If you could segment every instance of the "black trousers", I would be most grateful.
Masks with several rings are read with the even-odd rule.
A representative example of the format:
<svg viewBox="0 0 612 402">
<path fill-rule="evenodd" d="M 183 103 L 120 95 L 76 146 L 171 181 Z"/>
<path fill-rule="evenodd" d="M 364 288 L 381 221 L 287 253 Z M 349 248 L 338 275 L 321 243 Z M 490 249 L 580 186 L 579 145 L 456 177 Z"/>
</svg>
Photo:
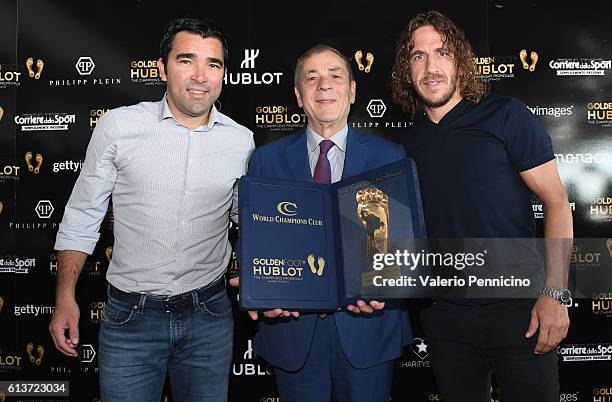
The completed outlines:
<svg viewBox="0 0 612 402">
<path fill-rule="evenodd" d="M 429 339 L 428 348 L 436 381 L 444 402 L 490 402 L 491 378 L 493 374 L 498 385 L 503 402 L 559 402 L 558 358 L 555 350 L 543 355 L 535 355 L 533 351 L 537 342 L 538 332 L 527 340 L 524 336 L 529 324 L 531 310 L 536 300 L 513 299 L 478 305 L 461 305 L 438 301 L 421 312 L 421 321 L 424 330 Z"/>
</svg>

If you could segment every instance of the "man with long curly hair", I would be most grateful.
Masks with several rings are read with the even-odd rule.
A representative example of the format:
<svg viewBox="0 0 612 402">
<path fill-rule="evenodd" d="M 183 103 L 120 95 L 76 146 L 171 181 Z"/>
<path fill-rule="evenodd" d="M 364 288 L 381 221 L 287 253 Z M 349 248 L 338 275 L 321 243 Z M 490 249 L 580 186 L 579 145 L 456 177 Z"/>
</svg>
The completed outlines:
<svg viewBox="0 0 612 402">
<path fill-rule="evenodd" d="M 463 32 L 447 17 L 435 11 L 414 16 L 399 40 L 393 72 L 393 98 L 415 122 L 402 140 L 408 155 L 417 162 L 428 235 L 432 238 L 534 238 L 535 223 L 531 214 L 532 195 L 536 194 L 545 207 L 545 238 L 570 240 L 573 235 L 571 214 L 566 193 L 558 174 L 550 137 L 525 105 L 515 98 L 485 95 L 485 86 L 477 74 L 472 49 Z M 569 322 L 566 300 L 567 273 L 563 270 L 570 254 L 567 247 L 548 254 L 546 262 L 546 285 L 538 299 L 439 299 L 421 313 L 423 328 L 429 338 L 429 350 L 438 387 L 446 402 L 485 402 L 488 398 L 492 373 L 500 387 L 504 402 L 521 401 L 556 402 L 559 389 L 557 359 L 554 349 L 567 333 Z"/>
</svg>

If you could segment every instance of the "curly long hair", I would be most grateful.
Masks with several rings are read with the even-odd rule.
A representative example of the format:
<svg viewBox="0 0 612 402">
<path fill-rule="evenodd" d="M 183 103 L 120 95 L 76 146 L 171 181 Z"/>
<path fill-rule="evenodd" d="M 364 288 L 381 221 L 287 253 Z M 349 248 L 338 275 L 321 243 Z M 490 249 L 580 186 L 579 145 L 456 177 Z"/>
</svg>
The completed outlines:
<svg viewBox="0 0 612 402">
<path fill-rule="evenodd" d="M 457 80 L 462 98 L 475 103 L 479 102 L 485 92 L 486 87 L 482 79 L 478 76 L 472 48 L 463 31 L 457 27 L 453 21 L 438 11 L 417 14 L 409 23 L 401 35 L 396 52 L 396 56 L 392 72 L 392 96 L 394 101 L 399 104 L 408 116 L 413 119 L 422 105 L 411 80 L 410 54 L 414 47 L 412 36 L 415 30 L 421 27 L 430 25 L 442 36 L 445 46 L 450 50 L 457 67 Z"/>
</svg>

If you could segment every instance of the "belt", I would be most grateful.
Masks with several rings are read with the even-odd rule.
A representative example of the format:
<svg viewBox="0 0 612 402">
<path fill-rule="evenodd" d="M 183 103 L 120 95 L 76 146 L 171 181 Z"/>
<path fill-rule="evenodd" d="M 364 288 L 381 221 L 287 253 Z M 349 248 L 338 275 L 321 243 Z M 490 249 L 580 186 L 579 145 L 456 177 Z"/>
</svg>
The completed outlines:
<svg viewBox="0 0 612 402">
<path fill-rule="evenodd" d="M 195 308 L 194 303 L 202 302 L 219 293 L 225 289 L 225 280 L 222 279 L 214 283 L 192 291 L 173 296 L 168 297 L 143 293 L 125 292 L 109 284 L 109 296 L 118 300 L 137 306 L 144 308 L 157 309 L 176 313 Z"/>
</svg>

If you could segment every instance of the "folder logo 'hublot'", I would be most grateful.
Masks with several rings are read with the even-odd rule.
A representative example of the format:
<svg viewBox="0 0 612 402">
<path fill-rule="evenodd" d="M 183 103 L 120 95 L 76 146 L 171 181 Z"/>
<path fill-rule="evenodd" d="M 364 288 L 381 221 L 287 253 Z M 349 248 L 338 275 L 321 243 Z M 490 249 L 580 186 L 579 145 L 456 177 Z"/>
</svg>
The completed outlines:
<svg viewBox="0 0 612 402">
<path fill-rule="evenodd" d="M 278 212 L 284 215 L 289 216 L 293 216 L 297 215 L 297 204 L 292 202 L 287 201 L 283 201 L 277 204 L 277 208 Z"/>
<path fill-rule="evenodd" d="M 277 277 L 287 279 L 298 278 L 302 278 L 303 266 L 304 261 L 299 259 L 293 260 L 274 258 L 257 258 L 257 257 L 252 260 L 253 266 L 253 275 L 267 277 Z"/>
</svg>

